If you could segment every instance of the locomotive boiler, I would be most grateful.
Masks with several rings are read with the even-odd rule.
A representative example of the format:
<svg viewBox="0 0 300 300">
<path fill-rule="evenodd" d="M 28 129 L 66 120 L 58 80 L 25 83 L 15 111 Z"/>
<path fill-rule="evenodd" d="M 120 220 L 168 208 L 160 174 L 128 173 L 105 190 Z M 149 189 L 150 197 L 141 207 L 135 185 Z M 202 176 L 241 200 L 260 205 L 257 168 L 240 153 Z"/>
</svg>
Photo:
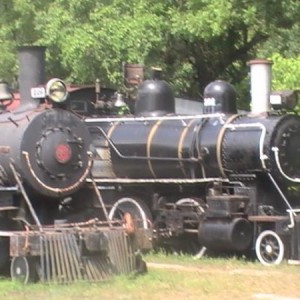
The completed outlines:
<svg viewBox="0 0 300 300">
<path fill-rule="evenodd" d="M 295 103 L 295 93 L 290 91 L 272 94 L 271 101 L 274 109 L 270 109 L 271 64 L 267 61 L 255 60 L 250 63 L 252 76 L 252 112 L 237 112 L 235 90 L 229 83 L 218 80 L 208 85 L 204 92 L 204 114 L 176 115 L 174 107 L 174 97 L 170 86 L 163 80 L 146 80 L 139 85 L 135 107 L 135 115 L 118 118 L 86 118 L 93 142 L 94 163 L 92 173 L 95 181 L 105 197 L 111 218 L 118 218 L 128 212 L 134 216 L 138 225 L 145 228 L 152 227 L 158 242 L 165 244 L 186 240 L 193 241 L 201 247 L 221 251 L 230 251 L 248 253 L 255 249 L 256 255 L 263 264 L 278 264 L 285 257 L 292 261 L 300 259 L 297 231 L 299 225 L 297 196 L 295 196 L 300 180 L 299 162 L 300 140 L 300 118 L 292 113 L 285 113 L 275 108 L 288 108 Z"/>
</svg>

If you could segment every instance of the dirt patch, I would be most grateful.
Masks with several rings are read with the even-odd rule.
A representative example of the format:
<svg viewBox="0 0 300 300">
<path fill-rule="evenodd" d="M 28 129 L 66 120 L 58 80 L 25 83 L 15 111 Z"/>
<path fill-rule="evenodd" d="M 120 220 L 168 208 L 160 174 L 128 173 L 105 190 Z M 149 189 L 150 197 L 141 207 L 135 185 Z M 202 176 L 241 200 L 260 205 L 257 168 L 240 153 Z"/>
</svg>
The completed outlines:
<svg viewBox="0 0 300 300">
<path fill-rule="evenodd" d="M 288 297 L 272 294 L 266 294 L 260 293 L 262 294 L 257 293 L 259 294 L 254 294 L 253 297 L 254 299 L 258 299 L 269 300 L 267 299 L 274 300 L 300 300 L 300 298 Z"/>
<path fill-rule="evenodd" d="M 272 274 L 277 275 L 283 274 L 284 273 L 276 270 L 272 270 L 269 268 L 267 268 L 263 270 L 257 270 L 253 269 L 241 268 L 231 269 L 229 270 L 225 268 L 211 267 L 207 266 L 206 264 L 204 268 L 200 266 L 192 267 L 194 266 L 187 266 L 176 264 L 169 264 L 161 263 L 147 262 L 147 264 L 148 268 L 152 268 L 174 270 L 190 272 L 195 272 L 200 273 L 198 272 L 209 273 L 224 273 L 232 275 L 236 275 L 238 274 L 245 275 L 264 276 Z"/>
</svg>

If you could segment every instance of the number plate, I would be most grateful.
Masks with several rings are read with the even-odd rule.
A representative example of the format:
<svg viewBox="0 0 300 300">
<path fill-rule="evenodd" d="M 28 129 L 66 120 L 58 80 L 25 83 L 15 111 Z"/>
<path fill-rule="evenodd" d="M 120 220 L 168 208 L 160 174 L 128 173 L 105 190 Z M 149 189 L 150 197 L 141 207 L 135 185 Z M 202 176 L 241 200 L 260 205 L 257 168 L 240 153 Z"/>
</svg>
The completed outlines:
<svg viewBox="0 0 300 300">
<path fill-rule="evenodd" d="M 42 87 L 37 87 L 35 88 L 31 88 L 31 97 L 34 98 L 45 98 L 46 94 L 45 93 L 45 89 Z"/>
</svg>

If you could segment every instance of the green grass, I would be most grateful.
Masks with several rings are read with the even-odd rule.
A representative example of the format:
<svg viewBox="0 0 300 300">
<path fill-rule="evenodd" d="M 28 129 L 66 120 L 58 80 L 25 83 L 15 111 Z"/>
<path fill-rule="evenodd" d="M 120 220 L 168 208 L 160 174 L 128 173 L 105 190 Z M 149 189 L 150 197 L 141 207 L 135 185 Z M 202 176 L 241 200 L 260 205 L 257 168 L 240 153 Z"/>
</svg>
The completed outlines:
<svg viewBox="0 0 300 300">
<path fill-rule="evenodd" d="M 68 285 L 48 285 L 39 283 L 26 286 L 6 279 L 0 280 L 0 298 L 4 300 L 38 299 L 47 300 L 74 300 L 78 299 L 105 300 L 154 300 L 167 299 L 176 300 L 182 299 L 186 300 L 211 299 L 256 299 L 257 294 L 268 294 L 286 297 L 300 297 L 299 281 L 300 277 L 300 267 L 292 266 L 285 264 L 275 267 L 265 267 L 257 263 L 234 257 L 229 259 L 219 258 L 209 258 L 205 257 L 199 260 L 194 260 L 191 256 L 181 255 L 164 255 L 164 253 L 150 254 L 144 256 L 148 264 L 148 274 L 136 276 L 120 276 L 106 282 L 93 283 L 81 282 Z"/>
</svg>

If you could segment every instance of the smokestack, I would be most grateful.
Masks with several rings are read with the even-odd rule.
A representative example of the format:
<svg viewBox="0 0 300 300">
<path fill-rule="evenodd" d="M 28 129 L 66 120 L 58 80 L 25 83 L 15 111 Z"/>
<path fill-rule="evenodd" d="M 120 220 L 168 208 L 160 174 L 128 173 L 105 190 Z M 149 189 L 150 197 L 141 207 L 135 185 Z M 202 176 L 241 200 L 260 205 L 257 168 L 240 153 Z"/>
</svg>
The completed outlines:
<svg viewBox="0 0 300 300">
<path fill-rule="evenodd" d="M 271 69 L 272 61 L 261 59 L 257 59 L 247 62 L 250 67 L 251 91 L 251 113 L 257 114 L 266 112 L 270 110 L 270 100 L 269 102 L 270 97 L 272 76 L 272 71 Z"/>
<path fill-rule="evenodd" d="M 39 104 L 38 100 L 31 97 L 31 88 L 36 87 L 40 85 L 45 83 L 45 52 L 46 48 L 41 46 L 24 46 L 18 48 L 19 70 L 19 78 L 20 103 L 22 109 L 26 108 L 30 109 L 35 107 Z"/>
</svg>

